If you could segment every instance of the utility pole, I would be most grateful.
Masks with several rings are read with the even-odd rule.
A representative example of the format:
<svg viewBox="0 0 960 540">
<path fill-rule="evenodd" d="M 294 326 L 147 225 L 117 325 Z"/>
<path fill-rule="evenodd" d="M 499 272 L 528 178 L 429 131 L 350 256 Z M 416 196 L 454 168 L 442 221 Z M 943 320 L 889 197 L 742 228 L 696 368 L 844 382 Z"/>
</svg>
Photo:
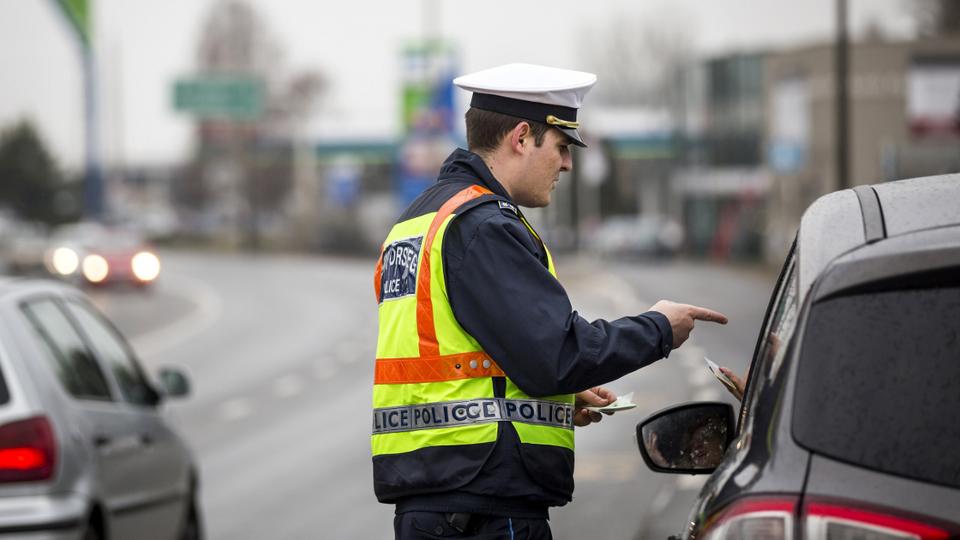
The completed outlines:
<svg viewBox="0 0 960 540">
<path fill-rule="evenodd" d="M 847 30 L 848 0 L 836 0 L 836 20 L 837 28 L 835 52 L 836 128 L 836 165 L 837 189 L 846 189 L 850 187 L 849 168 L 849 94 L 848 90 L 849 56 L 849 39 Z"/>
<path fill-rule="evenodd" d="M 99 131 L 97 101 L 97 86 L 95 56 L 93 48 L 91 23 L 93 4 L 93 0 L 55 0 L 54 4 L 63 15 L 76 34 L 78 47 L 82 62 L 84 106 L 85 141 L 84 216 L 89 219 L 99 219 L 103 212 L 103 187 L 100 163 Z"/>
<path fill-rule="evenodd" d="M 84 216 L 89 219 L 99 219 L 103 213 L 104 199 L 102 170 L 100 164 L 99 129 L 98 119 L 96 66 L 92 47 L 88 45 L 82 49 L 83 60 L 85 127 L 85 167 L 84 190 Z"/>
</svg>

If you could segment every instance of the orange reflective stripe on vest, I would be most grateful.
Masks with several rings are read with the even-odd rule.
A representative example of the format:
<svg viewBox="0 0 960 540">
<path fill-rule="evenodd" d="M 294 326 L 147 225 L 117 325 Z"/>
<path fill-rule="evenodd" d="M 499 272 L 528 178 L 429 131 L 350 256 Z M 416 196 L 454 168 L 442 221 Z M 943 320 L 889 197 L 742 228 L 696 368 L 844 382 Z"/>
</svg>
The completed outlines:
<svg viewBox="0 0 960 540">
<path fill-rule="evenodd" d="M 505 376 L 501 368 L 487 355 L 481 352 L 466 353 L 433 357 L 407 358 L 385 358 L 376 360 L 374 384 L 403 384 L 435 382 L 484 377 L 500 377 Z"/>
<path fill-rule="evenodd" d="M 417 277 L 418 281 L 416 294 L 417 300 L 417 324 L 419 339 L 419 352 L 421 357 L 435 357 L 440 356 L 433 313 L 433 303 L 431 295 L 431 269 L 430 258 L 433 242 L 438 230 L 445 220 L 459 207 L 465 203 L 486 194 L 493 194 L 489 190 L 478 185 L 474 185 L 459 192 L 441 206 L 430 225 L 422 250 L 422 258 Z"/>
<path fill-rule="evenodd" d="M 379 258 L 378 258 L 374 276 L 374 285 L 375 295 L 377 302 L 380 302 L 381 296 L 381 282 L 383 267 L 383 258 L 384 246 L 382 246 Z"/>
</svg>

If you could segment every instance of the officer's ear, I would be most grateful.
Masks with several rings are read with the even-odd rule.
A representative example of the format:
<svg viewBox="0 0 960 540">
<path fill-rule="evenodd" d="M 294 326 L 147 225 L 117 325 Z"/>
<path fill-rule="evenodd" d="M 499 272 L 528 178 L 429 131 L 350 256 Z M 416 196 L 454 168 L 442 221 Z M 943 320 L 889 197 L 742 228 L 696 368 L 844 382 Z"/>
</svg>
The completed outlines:
<svg viewBox="0 0 960 540">
<path fill-rule="evenodd" d="M 527 122 L 523 121 L 517 124 L 509 133 L 507 139 L 510 149 L 517 153 L 524 153 L 526 147 L 525 145 L 531 142 L 533 137 L 530 126 Z"/>
</svg>

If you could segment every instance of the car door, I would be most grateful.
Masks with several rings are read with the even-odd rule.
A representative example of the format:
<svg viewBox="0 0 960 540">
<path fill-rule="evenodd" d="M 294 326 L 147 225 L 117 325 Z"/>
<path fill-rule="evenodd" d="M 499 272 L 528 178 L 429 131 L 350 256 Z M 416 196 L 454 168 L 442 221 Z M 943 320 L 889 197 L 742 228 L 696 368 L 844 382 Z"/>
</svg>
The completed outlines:
<svg viewBox="0 0 960 540">
<path fill-rule="evenodd" d="M 707 481 L 688 519 L 685 537 L 702 536 L 701 528 L 720 509 L 733 500 L 750 493 L 799 491 L 802 486 L 805 464 L 798 464 L 796 455 L 773 457 L 774 449 L 778 447 L 778 431 L 769 427 L 778 410 L 777 404 L 783 397 L 781 390 L 785 375 L 784 367 L 788 346 L 797 322 L 799 311 L 797 252 L 791 249 L 769 302 L 748 374 L 746 391 L 741 406 L 737 435 L 724 461 Z"/>
<path fill-rule="evenodd" d="M 88 302 L 78 297 L 73 297 L 66 300 L 66 307 L 98 356 L 118 389 L 120 397 L 118 405 L 128 429 L 127 439 L 121 442 L 137 453 L 137 458 L 126 464 L 133 469 L 119 469 L 105 472 L 107 483 L 127 496 L 113 509 L 116 535 L 121 538 L 160 539 L 174 539 L 185 510 L 189 488 L 189 459 L 182 444 L 165 423 L 158 409 L 160 396 L 148 382 L 130 347 L 116 329 Z"/>
<path fill-rule="evenodd" d="M 46 363 L 54 377 L 59 380 L 67 395 L 62 401 L 66 405 L 59 410 L 70 438 L 62 441 L 64 453 L 71 452 L 78 454 L 77 461 L 81 463 L 82 475 L 86 477 L 80 484 L 88 489 L 92 498 L 103 502 L 111 512 L 137 496 L 129 482 L 116 481 L 125 476 L 136 476 L 144 464 L 143 451 L 135 426 L 121 404 L 118 393 L 99 363 L 88 344 L 64 309 L 62 303 L 53 296 L 39 296 L 23 302 L 21 308 L 37 338 L 41 362 Z"/>
</svg>

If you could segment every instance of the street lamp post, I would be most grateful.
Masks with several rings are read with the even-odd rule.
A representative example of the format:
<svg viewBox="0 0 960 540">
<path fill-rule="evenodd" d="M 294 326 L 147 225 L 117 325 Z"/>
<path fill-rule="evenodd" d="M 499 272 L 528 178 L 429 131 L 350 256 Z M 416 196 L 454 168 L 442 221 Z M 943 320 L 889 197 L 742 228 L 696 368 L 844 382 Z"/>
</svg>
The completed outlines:
<svg viewBox="0 0 960 540">
<path fill-rule="evenodd" d="M 849 170 L 849 97 L 848 93 L 849 53 L 849 41 L 847 27 L 848 0 L 836 0 L 836 20 L 837 28 L 835 52 L 836 126 L 836 163 L 837 189 L 845 189 L 850 187 Z"/>
<path fill-rule="evenodd" d="M 92 39 L 91 19 L 93 0 L 53 0 L 53 4 L 63 15 L 76 34 L 76 41 L 82 61 L 85 136 L 84 199 L 84 216 L 89 219 L 99 219 L 103 212 L 103 187 L 100 163 L 99 130 L 97 111 L 97 83 L 95 57 Z"/>
<path fill-rule="evenodd" d="M 104 198 L 102 177 L 99 157 L 100 155 L 97 104 L 96 69 L 92 47 L 87 46 L 82 48 L 83 65 L 85 125 L 84 210 L 84 216 L 88 219 L 99 219 L 102 215 Z"/>
</svg>

